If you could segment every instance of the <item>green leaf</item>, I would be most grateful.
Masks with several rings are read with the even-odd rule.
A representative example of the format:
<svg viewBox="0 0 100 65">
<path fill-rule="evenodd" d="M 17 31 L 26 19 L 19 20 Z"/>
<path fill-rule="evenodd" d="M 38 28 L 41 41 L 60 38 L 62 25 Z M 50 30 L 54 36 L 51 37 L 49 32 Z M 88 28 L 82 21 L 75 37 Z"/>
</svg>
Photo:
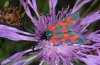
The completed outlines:
<svg viewBox="0 0 100 65">
<path fill-rule="evenodd" d="M 4 4 L 4 8 L 8 7 L 9 5 L 9 1 L 7 0 Z"/>
</svg>

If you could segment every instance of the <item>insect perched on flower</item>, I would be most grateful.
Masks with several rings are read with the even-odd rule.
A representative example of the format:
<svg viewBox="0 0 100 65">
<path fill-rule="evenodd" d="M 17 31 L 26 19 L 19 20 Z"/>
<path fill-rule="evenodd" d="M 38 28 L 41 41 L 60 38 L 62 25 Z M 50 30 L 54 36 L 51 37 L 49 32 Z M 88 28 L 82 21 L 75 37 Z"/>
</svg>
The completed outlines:
<svg viewBox="0 0 100 65">
<path fill-rule="evenodd" d="M 58 0 L 48 0 L 49 2 L 49 13 L 47 16 L 41 15 L 39 14 L 37 9 L 36 0 L 27 0 L 28 6 L 25 1 L 26 0 L 20 0 L 20 1 L 24 8 L 26 12 L 26 13 L 31 20 L 32 22 L 35 26 L 35 30 L 34 34 L 29 33 L 18 30 L 18 29 L 3 25 L 0 25 L 0 37 L 8 38 L 8 39 L 16 41 L 25 40 L 31 41 L 35 41 L 37 45 L 33 48 L 29 49 L 25 51 L 19 52 L 10 57 L 5 60 L 1 62 L 1 65 L 5 65 L 9 63 L 10 62 L 12 62 L 12 65 L 27 65 L 29 61 L 31 61 L 36 58 L 38 57 L 40 60 L 41 58 L 40 63 L 39 65 L 43 65 L 45 62 L 51 65 L 61 65 L 59 64 L 68 65 L 74 65 L 74 62 L 78 60 L 82 61 L 83 62 L 87 65 L 100 65 L 100 33 L 99 35 L 100 30 L 94 31 L 96 32 L 88 33 L 87 34 L 88 29 L 87 28 L 90 24 L 100 19 L 100 10 L 97 11 L 92 14 L 85 16 L 87 17 L 81 18 L 77 13 L 77 12 L 82 6 L 91 1 L 92 0 L 82 0 L 84 1 L 79 4 L 80 0 L 76 0 L 76 2 L 72 10 L 68 11 L 68 8 L 65 9 L 57 13 L 55 12 L 55 8 Z M 32 9 L 36 14 L 38 18 L 33 17 L 30 10 L 30 6 Z M 28 57 L 24 59 L 21 59 L 25 56 L 24 55 L 30 54 L 31 52 L 31 57 Z M 95 53 L 92 52 L 95 51 Z M 36 51 L 35 53 L 33 52 Z"/>
<path fill-rule="evenodd" d="M 79 17 L 77 13 L 72 13 L 74 14 L 71 14 L 65 17 L 66 18 L 62 18 L 62 19 L 57 21 L 55 25 L 49 25 L 47 30 L 46 33 L 48 34 L 46 34 L 48 38 L 51 42 L 55 42 L 60 41 L 62 43 L 66 42 L 67 43 L 80 43 L 84 42 L 84 37 L 80 34 L 77 32 L 69 30 L 74 27 L 79 21 Z"/>
</svg>

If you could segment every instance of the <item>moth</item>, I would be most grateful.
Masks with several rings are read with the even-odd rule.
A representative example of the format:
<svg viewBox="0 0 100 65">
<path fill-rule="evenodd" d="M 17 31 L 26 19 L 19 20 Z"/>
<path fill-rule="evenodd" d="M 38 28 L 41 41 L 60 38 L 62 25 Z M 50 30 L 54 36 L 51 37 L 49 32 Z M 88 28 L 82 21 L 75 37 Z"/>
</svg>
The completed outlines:
<svg viewBox="0 0 100 65">
<path fill-rule="evenodd" d="M 77 32 L 69 30 L 72 29 L 79 21 L 79 15 L 76 13 L 72 13 L 74 14 L 71 14 L 65 17 L 66 18 L 62 18 L 62 19 L 57 21 L 55 25 L 49 25 L 46 32 L 47 39 L 54 43 L 58 41 L 64 43 L 77 43 L 78 44 L 84 42 L 84 37 L 80 34 Z"/>
</svg>

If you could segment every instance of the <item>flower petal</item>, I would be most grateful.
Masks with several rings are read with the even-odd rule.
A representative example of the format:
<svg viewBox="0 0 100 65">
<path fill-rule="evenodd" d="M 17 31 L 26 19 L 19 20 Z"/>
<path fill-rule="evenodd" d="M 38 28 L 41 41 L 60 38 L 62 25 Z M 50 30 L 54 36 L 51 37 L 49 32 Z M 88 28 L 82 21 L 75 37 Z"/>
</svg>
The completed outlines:
<svg viewBox="0 0 100 65">
<path fill-rule="evenodd" d="M 15 28 L 3 25 L 0 25 L 0 37 L 6 38 L 12 40 L 16 41 L 25 40 L 32 41 L 36 41 L 38 40 L 34 37 L 32 37 L 32 34 L 25 32 L 19 30 Z"/>
<path fill-rule="evenodd" d="M 88 17 L 83 18 L 81 22 L 81 25 L 85 25 L 90 24 L 98 20 L 100 20 L 100 10 L 98 11 L 96 11 L 96 12 L 92 14 L 87 16 Z"/>
<path fill-rule="evenodd" d="M 52 44 L 52 43 L 48 41 L 44 41 L 40 44 L 45 44 L 45 45 L 42 51 L 41 51 L 43 59 L 43 60 L 52 65 L 60 65 L 60 60 L 62 60 L 64 64 L 65 63 L 67 65 L 71 65 L 72 63 L 71 62 L 75 57 L 74 53 L 75 54 L 73 51 L 75 51 L 76 47 L 77 46 L 72 46 L 72 47 L 67 45 L 67 43 L 66 43 L 62 45 L 57 46 L 57 47 Z M 62 52 L 62 50 L 63 50 L 63 51 Z"/>
<path fill-rule="evenodd" d="M 31 8 L 34 10 L 38 17 L 40 16 L 37 10 L 36 0 L 28 0 L 28 2 Z M 32 2 L 31 3 L 31 1 L 32 1 Z"/>
<path fill-rule="evenodd" d="M 20 0 L 20 1 L 22 4 L 26 12 L 26 13 L 34 24 L 35 25 L 37 26 L 37 22 L 33 17 L 31 14 L 30 10 L 28 6 L 24 1 L 25 0 Z M 31 4 L 30 3 L 30 5 L 31 5 Z"/>
<path fill-rule="evenodd" d="M 37 36 L 41 36 L 47 28 L 47 21 L 48 21 L 45 17 L 41 16 L 38 23 L 38 27 L 37 27 L 35 32 Z"/>
<path fill-rule="evenodd" d="M 100 43 L 96 43 L 92 45 L 95 47 L 98 54 L 100 57 Z"/>
<path fill-rule="evenodd" d="M 41 61 L 39 65 L 43 65 L 44 61 Z"/>
<path fill-rule="evenodd" d="M 57 2 L 57 0 L 49 0 L 49 8 L 51 12 L 53 9 L 53 13 L 54 12 Z"/>
<path fill-rule="evenodd" d="M 100 32 L 100 30 L 97 31 L 92 33 L 88 35 L 87 34 L 87 39 L 89 39 L 95 42 L 100 42 L 100 34 L 97 33 Z"/>
<path fill-rule="evenodd" d="M 14 65 L 25 65 L 30 61 L 34 59 L 40 55 L 41 54 L 39 54 L 32 56 L 32 57 L 25 60 L 22 60 L 13 64 Z"/>
<path fill-rule="evenodd" d="M 92 0 L 85 0 L 81 3 L 78 5 L 77 5 L 79 2 L 79 0 L 77 0 L 73 9 L 71 13 L 74 13 L 79 10 L 82 6 L 91 1 Z"/>
<path fill-rule="evenodd" d="M 88 65 L 92 65 L 90 64 L 95 65 L 100 65 L 100 56 L 91 55 L 87 55 L 86 58 L 81 58 L 82 62 L 83 61 Z"/>
<path fill-rule="evenodd" d="M 56 21 L 56 15 L 55 8 L 58 0 L 49 0 L 49 14 L 48 21 L 49 19 L 48 25 L 53 25 Z"/>
<path fill-rule="evenodd" d="M 73 8 L 74 9 L 75 9 L 80 1 L 81 0 L 77 0 Z"/>
<path fill-rule="evenodd" d="M 20 60 L 23 55 L 27 53 L 32 51 L 32 49 L 30 49 L 25 51 L 19 52 L 17 53 L 12 56 L 1 62 L 1 65 L 4 65 L 12 61 L 16 62 L 15 63 Z"/>
</svg>

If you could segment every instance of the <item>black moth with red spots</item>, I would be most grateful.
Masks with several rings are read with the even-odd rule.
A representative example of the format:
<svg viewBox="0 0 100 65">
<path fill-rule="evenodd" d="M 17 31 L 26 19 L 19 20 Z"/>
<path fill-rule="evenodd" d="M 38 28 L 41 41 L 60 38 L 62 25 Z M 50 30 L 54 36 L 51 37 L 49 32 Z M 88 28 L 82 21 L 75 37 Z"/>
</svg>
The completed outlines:
<svg viewBox="0 0 100 65">
<path fill-rule="evenodd" d="M 62 19 L 57 21 L 55 25 L 49 25 L 46 32 L 47 39 L 50 40 L 50 41 L 56 43 L 54 42 L 68 43 L 79 43 L 77 44 L 84 42 L 84 40 L 85 40 L 83 36 L 77 32 L 69 30 L 72 28 L 79 22 L 79 18 L 78 14 L 74 13 L 75 14 L 70 14 L 70 15 Z"/>
</svg>

